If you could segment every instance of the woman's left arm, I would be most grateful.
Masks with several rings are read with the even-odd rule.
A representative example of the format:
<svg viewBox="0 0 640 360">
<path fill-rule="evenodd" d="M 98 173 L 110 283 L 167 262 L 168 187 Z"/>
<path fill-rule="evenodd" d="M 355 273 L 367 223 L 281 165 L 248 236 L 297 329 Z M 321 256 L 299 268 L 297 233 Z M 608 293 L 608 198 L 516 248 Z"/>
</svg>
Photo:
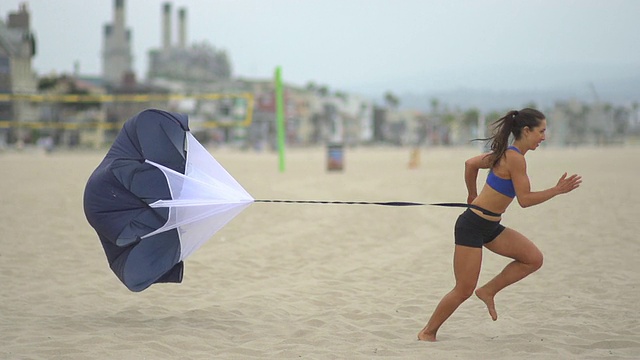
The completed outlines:
<svg viewBox="0 0 640 360">
<path fill-rule="evenodd" d="M 579 187 L 582 177 L 575 174 L 568 178 L 566 173 L 562 175 L 558 182 L 554 187 L 541 191 L 531 191 L 530 181 L 526 171 L 526 162 L 523 155 L 516 154 L 512 154 L 516 156 L 508 156 L 507 160 L 507 164 L 511 177 L 519 204 L 524 208 L 540 204 L 558 195 L 567 193 Z"/>
</svg>

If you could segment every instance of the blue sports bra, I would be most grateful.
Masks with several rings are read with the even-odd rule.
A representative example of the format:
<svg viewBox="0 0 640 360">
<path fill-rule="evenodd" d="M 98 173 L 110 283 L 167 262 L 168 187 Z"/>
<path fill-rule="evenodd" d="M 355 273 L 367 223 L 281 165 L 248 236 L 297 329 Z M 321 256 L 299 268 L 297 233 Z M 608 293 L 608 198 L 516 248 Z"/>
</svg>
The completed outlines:
<svg viewBox="0 0 640 360">
<path fill-rule="evenodd" d="M 515 190 L 511 179 L 507 179 L 501 178 L 494 174 L 492 170 L 490 170 L 487 177 L 486 184 L 498 192 L 502 194 L 511 198 L 515 198 Z M 506 150 L 512 150 L 516 151 L 520 153 L 519 149 L 514 146 L 509 146 Z"/>
</svg>

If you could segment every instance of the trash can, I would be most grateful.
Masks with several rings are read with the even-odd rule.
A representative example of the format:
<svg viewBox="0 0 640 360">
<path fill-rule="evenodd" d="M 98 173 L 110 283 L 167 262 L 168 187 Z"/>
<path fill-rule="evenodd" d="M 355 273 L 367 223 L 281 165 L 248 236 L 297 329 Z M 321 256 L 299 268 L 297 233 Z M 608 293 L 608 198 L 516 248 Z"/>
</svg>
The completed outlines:
<svg viewBox="0 0 640 360">
<path fill-rule="evenodd" d="M 344 166 L 343 145 L 338 143 L 331 143 L 333 144 L 328 144 L 327 149 L 327 171 L 342 171 Z"/>
</svg>

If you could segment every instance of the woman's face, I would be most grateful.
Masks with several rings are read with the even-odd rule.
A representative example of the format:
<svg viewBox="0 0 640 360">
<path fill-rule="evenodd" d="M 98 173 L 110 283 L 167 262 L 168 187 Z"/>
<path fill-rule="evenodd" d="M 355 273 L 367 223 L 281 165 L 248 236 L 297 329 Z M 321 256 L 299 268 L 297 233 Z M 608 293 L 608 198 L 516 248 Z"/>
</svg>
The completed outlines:
<svg viewBox="0 0 640 360">
<path fill-rule="evenodd" d="M 527 143 L 531 150 L 535 150 L 545 139 L 545 134 L 547 126 L 546 123 L 546 119 L 542 119 L 537 127 L 531 128 L 527 132 Z"/>
</svg>

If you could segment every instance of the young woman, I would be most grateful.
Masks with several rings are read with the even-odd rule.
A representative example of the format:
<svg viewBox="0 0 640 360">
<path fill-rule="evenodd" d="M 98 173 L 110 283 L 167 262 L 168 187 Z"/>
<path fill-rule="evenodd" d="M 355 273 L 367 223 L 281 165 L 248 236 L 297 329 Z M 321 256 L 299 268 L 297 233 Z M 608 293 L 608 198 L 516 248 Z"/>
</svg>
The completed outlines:
<svg viewBox="0 0 640 360">
<path fill-rule="evenodd" d="M 526 169 L 525 155 L 528 151 L 536 149 L 545 138 L 546 124 L 545 116 L 537 110 L 527 108 L 519 111 L 511 111 L 494 123 L 494 135 L 486 140 L 491 141 L 491 152 L 468 159 L 465 163 L 465 181 L 468 192 L 467 203 L 473 205 L 460 215 L 455 225 L 455 247 L 453 260 L 455 281 L 455 287 L 442 298 L 425 327 L 418 334 L 418 340 L 435 341 L 438 329 L 453 313 L 459 306 L 475 292 L 476 296 L 485 303 L 492 319 L 498 320 L 493 298 L 499 291 L 533 273 L 542 266 L 543 256 L 539 249 L 528 239 L 517 231 L 500 225 L 501 216 L 515 197 L 523 208 L 542 203 L 558 195 L 567 193 L 579 187 L 582 176 L 563 174 L 554 187 L 541 191 L 532 191 Z M 481 267 L 482 253 L 483 246 L 495 253 L 514 259 L 501 272 L 486 284 L 476 289 Z M 478 196 L 476 182 L 479 169 L 490 169 L 485 185 Z M 510 135 L 515 141 L 509 146 Z"/>
</svg>

